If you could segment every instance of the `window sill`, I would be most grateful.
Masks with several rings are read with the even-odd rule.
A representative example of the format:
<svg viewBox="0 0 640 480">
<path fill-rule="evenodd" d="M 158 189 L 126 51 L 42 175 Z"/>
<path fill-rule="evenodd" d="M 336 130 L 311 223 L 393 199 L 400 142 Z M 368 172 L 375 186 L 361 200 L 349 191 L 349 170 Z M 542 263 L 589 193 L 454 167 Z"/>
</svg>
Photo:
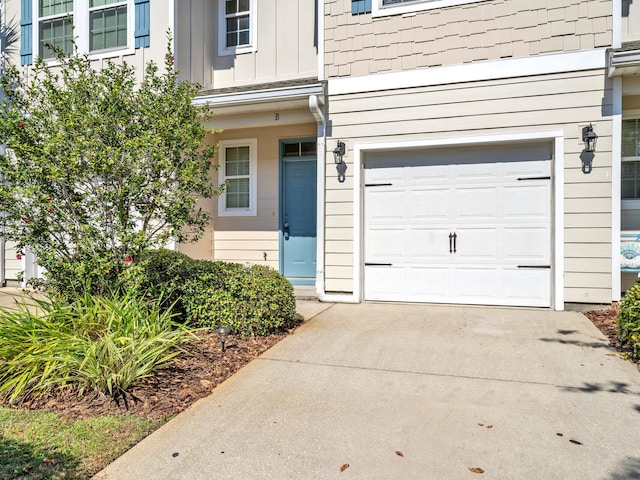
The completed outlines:
<svg viewBox="0 0 640 480">
<path fill-rule="evenodd" d="M 245 46 L 230 48 L 220 49 L 218 53 L 219 56 L 227 56 L 244 54 L 251 53 L 255 52 L 257 50 L 254 46 L 250 45 Z"/>
<path fill-rule="evenodd" d="M 434 0 L 418 1 L 407 4 L 391 5 L 383 7 L 382 5 L 382 0 L 373 0 L 372 11 L 372 17 L 381 17 L 402 14 L 447 7 L 462 5 L 473 3 L 481 3 L 489 0 Z"/>
</svg>

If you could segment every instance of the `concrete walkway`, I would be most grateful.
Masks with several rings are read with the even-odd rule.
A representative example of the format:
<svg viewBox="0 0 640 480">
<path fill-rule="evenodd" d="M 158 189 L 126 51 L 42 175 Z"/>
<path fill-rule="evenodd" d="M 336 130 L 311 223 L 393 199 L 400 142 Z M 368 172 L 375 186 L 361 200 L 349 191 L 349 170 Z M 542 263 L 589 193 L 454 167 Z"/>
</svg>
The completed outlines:
<svg viewBox="0 0 640 480">
<path fill-rule="evenodd" d="M 137 445 L 94 478 L 102 480 L 151 479 L 480 479 L 640 479 L 640 372 L 613 353 L 598 330 L 581 313 L 523 309 L 381 304 L 335 305 L 301 302 L 300 309 L 315 317 L 213 391 L 210 397 L 203 399 Z M 473 473 L 470 468 L 481 468 L 485 473 Z"/>
</svg>

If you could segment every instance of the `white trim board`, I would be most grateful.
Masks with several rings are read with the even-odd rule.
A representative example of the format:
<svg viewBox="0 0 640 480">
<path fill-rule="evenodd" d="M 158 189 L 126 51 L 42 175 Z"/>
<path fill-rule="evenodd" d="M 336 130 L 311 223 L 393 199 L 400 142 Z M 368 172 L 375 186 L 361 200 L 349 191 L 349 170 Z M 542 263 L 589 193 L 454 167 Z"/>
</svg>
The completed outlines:
<svg viewBox="0 0 640 480">
<path fill-rule="evenodd" d="M 391 72 L 351 77 L 328 79 L 328 95 L 336 95 L 417 87 L 491 80 L 596 69 L 607 67 L 607 49 L 602 48 L 576 52 L 545 55 L 514 59 L 506 59 L 468 64 L 424 68 L 398 72 Z"/>
<path fill-rule="evenodd" d="M 364 265 L 363 250 L 363 200 L 362 196 L 363 186 L 363 154 L 368 151 L 395 150 L 423 148 L 483 145 L 536 140 L 546 140 L 553 141 L 553 174 L 552 183 L 553 187 L 552 198 L 553 205 L 552 220 L 552 253 L 553 263 L 551 305 L 554 310 L 564 311 L 564 132 L 560 130 L 523 133 L 511 133 L 491 135 L 409 141 L 357 143 L 353 144 L 354 180 L 353 199 L 355 216 L 354 221 L 353 282 L 354 280 L 353 297 L 359 301 L 363 300 Z"/>
</svg>

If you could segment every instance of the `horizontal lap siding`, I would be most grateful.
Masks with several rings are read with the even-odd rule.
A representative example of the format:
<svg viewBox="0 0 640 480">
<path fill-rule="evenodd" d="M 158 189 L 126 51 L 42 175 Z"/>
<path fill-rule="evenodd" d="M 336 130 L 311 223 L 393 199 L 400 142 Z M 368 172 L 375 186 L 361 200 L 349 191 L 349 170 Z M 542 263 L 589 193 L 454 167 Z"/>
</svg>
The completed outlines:
<svg viewBox="0 0 640 480">
<path fill-rule="evenodd" d="M 280 140 L 295 138 L 315 138 L 317 129 L 315 122 L 298 125 L 290 125 L 283 127 L 270 127 L 227 130 L 220 134 L 209 137 L 209 143 L 215 143 L 226 140 L 257 138 L 257 216 L 217 216 L 217 198 L 209 201 L 207 210 L 212 214 L 213 221 L 209 226 L 203 240 L 194 245 L 181 245 L 180 250 L 194 257 L 233 262 L 267 265 L 279 270 L 279 192 Z M 213 182 L 218 183 L 215 174 Z"/>
<path fill-rule="evenodd" d="M 329 115 L 332 120 L 332 136 L 328 140 L 326 190 L 326 288 L 335 283 L 344 288 L 348 280 L 353 280 L 353 263 L 347 263 L 347 257 L 334 254 L 344 254 L 348 244 L 353 248 L 353 144 L 389 141 L 457 138 L 475 136 L 560 130 L 564 132 L 565 215 L 565 302 L 611 302 L 611 223 L 612 219 L 611 184 L 611 93 L 603 70 L 590 71 L 503 80 L 348 95 L 334 95 L 329 98 Z M 582 173 L 580 156 L 583 146 L 580 136 L 580 127 L 591 122 L 599 137 L 591 174 Z M 346 140 L 347 150 L 344 160 L 347 164 L 346 180 L 341 184 L 338 180 L 331 150 L 337 139 Z"/>
<path fill-rule="evenodd" d="M 370 14 L 351 16 L 350 2 L 342 0 L 326 0 L 325 5 L 325 68 L 327 77 L 356 76 L 386 71 L 411 70 L 417 68 L 511 58 L 611 46 L 612 12 L 611 2 L 599 0 L 557 0 L 546 2 L 523 0 L 494 0 L 416 12 L 410 15 L 393 15 L 373 18 Z"/>
</svg>

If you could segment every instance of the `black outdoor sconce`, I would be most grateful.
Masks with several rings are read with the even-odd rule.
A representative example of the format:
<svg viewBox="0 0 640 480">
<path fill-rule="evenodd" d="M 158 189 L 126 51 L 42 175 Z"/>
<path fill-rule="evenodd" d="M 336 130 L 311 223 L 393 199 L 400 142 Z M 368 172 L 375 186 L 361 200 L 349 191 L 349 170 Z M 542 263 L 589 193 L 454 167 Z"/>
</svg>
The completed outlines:
<svg viewBox="0 0 640 480">
<path fill-rule="evenodd" d="M 585 146 L 584 151 L 587 152 L 595 152 L 596 144 L 598 136 L 596 134 L 593 130 L 592 124 L 590 124 L 582 128 L 582 140 Z"/>
<path fill-rule="evenodd" d="M 338 182 L 343 183 L 346 177 L 347 164 L 343 161 L 343 157 L 346 153 L 346 143 L 339 140 L 338 139 L 336 148 L 333 150 L 336 167 L 338 174 Z"/>
<path fill-rule="evenodd" d="M 338 140 L 336 148 L 333 150 L 334 156 L 334 160 L 336 164 L 342 163 L 342 159 L 346 152 L 346 147 L 345 143 L 339 140 Z"/>
</svg>

